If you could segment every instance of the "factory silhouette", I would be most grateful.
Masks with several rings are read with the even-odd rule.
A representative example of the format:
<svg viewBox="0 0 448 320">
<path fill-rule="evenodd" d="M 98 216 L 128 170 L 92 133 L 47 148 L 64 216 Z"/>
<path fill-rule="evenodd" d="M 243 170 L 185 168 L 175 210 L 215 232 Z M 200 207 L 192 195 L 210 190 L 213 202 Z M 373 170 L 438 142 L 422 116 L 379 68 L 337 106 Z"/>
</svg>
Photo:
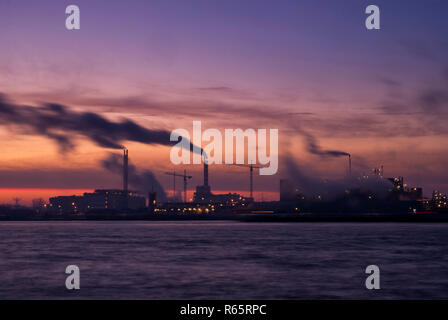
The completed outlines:
<svg viewBox="0 0 448 320">
<path fill-rule="evenodd" d="M 192 177 L 187 175 L 185 170 L 183 176 L 174 172 L 166 172 L 164 173 L 173 177 L 173 190 L 175 191 L 175 184 L 176 178 L 183 178 L 184 193 L 183 202 L 177 200 L 175 196 L 170 200 L 158 205 L 156 192 L 150 192 L 146 195 L 143 195 L 137 191 L 128 189 L 129 179 L 129 153 L 127 149 L 123 149 L 123 170 L 122 177 L 123 185 L 122 189 L 98 189 L 91 193 L 85 193 L 81 196 L 61 196 L 50 198 L 50 202 L 45 208 L 51 211 L 62 213 L 92 212 L 96 210 L 143 211 L 147 213 L 148 210 L 154 213 L 161 212 L 189 212 L 206 213 L 218 211 L 216 207 L 224 209 L 244 207 L 254 202 L 252 194 L 253 169 L 259 167 L 255 165 L 249 165 L 250 169 L 251 185 L 251 197 L 245 197 L 237 193 L 219 194 L 214 194 L 211 190 L 208 180 L 208 174 L 209 168 L 208 164 L 204 161 L 203 168 L 203 185 L 197 186 L 191 203 L 187 201 L 187 181 Z"/>
<path fill-rule="evenodd" d="M 19 105 L 9 102 L 4 95 L 0 95 L 0 107 L 1 125 L 17 127 L 30 134 L 45 137 L 56 142 L 62 153 L 72 150 L 75 145 L 74 137 L 81 136 L 101 147 L 119 150 L 124 150 L 122 162 L 114 157 L 102 165 L 110 170 L 122 172 L 123 185 L 121 189 L 99 189 L 80 195 L 51 197 L 47 203 L 41 199 L 33 200 L 33 208 L 21 207 L 17 198 L 15 206 L 0 205 L 0 219 L 130 219 L 229 218 L 272 219 L 280 216 L 286 219 L 340 219 L 377 216 L 382 218 L 418 216 L 426 218 L 437 216 L 448 220 L 447 196 L 435 190 L 430 198 L 424 198 L 422 188 L 407 186 L 403 177 L 385 177 L 383 166 L 363 176 L 352 175 L 352 157 L 350 153 L 338 150 L 325 150 L 320 147 L 315 137 L 296 125 L 292 125 L 296 133 L 304 138 L 306 150 L 312 154 L 324 157 L 347 157 L 348 162 L 347 179 L 338 185 L 327 181 L 313 181 L 302 175 L 289 156 L 284 156 L 290 170 L 288 178 L 279 181 L 279 201 L 254 201 L 253 192 L 253 172 L 264 167 L 256 164 L 233 164 L 247 167 L 249 174 L 249 197 L 236 193 L 218 194 L 212 191 L 209 181 L 209 165 L 203 160 L 203 184 L 196 187 L 192 201 L 187 201 L 187 184 L 191 177 L 186 173 L 164 172 L 173 178 L 174 193 L 176 179 L 183 179 L 183 202 L 180 197 L 166 198 L 164 190 L 150 171 L 139 177 L 140 181 L 135 191 L 128 188 L 131 169 L 128 150 L 123 147 L 122 141 L 138 142 L 151 145 L 173 146 L 180 141 L 170 141 L 170 131 L 148 129 L 128 119 L 114 122 L 97 113 L 89 112 L 78 112 L 66 106 L 50 103 L 37 107 Z M 189 151 L 197 149 L 190 142 Z M 147 188 L 148 184 L 152 184 L 152 188 Z"/>
<path fill-rule="evenodd" d="M 376 168 L 368 175 L 353 178 L 351 170 L 351 155 L 347 153 L 348 161 L 347 179 L 352 183 L 347 185 L 342 195 L 335 196 L 325 191 L 305 195 L 305 190 L 299 189 L 292 179 L 280 179 L 279 184 L 280 201 L 256 202 L 253 197 L 253 171 L 261 167 L 254 164 L 239 164 L 248 168 L 249 178 L 250 198 L 237 193 L 215 194 L 209 184 L 209 165 L 203 162 L 203 184 L 197 186 L 191 202 L 187 198 L 187 184 L 190 177 L 184 169 L 183 175 L 173 172 L 164 172 L 173 178 L 174 190 L 176 179 L 183 179 L 183 201 L 178 197 L 158 201 L 157 191 L 153 191 L 143 194 L 139 191 L 129 189 L 129 152 L 124 148 L 122 162 L 122 189 L 99 189 L 79 195 L 67 196 L 58 196 L 50 198 L 48 204 L 41 200 L 33 202 L 33 209 L 22 207 L 17 202 L 15 206 L 0 206 L 0 219 L 185 219 L 237 219 L 261 221 L 284 221 L 295 220 L 299 221 L 328 220 L 342 220 L 365 219 L 369 220 L 407 219 L 417 217 L 421 220 L 438 220 L 448 221 L 447 196 L 435 190 L 430 198 L 424 198 L 422 187 L 407 187 L 403 177 L 388 178 L 384 176 L 384 167 Z M 381 186 L 381 192 L 375 189 Z"/>
</svg>

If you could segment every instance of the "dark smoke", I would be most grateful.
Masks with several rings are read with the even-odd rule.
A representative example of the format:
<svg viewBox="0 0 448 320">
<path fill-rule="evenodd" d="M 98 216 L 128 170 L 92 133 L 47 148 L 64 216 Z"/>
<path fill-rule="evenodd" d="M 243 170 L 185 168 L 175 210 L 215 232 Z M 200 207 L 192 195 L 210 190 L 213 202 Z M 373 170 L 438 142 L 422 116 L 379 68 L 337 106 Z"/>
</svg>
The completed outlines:
<svg viewBox="0 0 448 320">
<path fill-rule="evenodd" d="M 343 195 L 350 186 L 352 181 L 346 180 L 325 180 L 320 178 L 308 169 L 304 169 L 301 165 L 294 161 L 293 155 L 287 155 L 285 158 L 284 165 L 287 171 L 288 178 L 301 193 L 308 197 L 313 197 L 320 195 L 327 199 L 333 199 Z"/>
<path fill-rule="evenodd" d="M 63 153 L 73 149 L 75 145 L 74 141 L 74 136 L 78 135 L 86 137 L 101 147 L 116 149 L 123 149 L 122 141 L 133 141 L 148 144 L 173 145 L 177 143 L 176 141 L 170 141 L 170 132 L 165 130 L 154 130 L 145 128 L 128 119 L 123 119 L 118 122 L 111 121 L 98 114 L 90 112 L 76 112 L 63 105 L 49 103 L 41 107 L 33 107 L 29 106 L 12 104 L 7 102 L 4 95 L 0 94 L 0 125 L 11 125 L 18 126 L 24 133 L 33 134 L 37 134 L 51 139 L 55 141 Z M 190 150 L 194 150 L 192 146 L 190 142 Z"/>
<path fill-rule="evenodd" d="M 157 192 L 157 201 L 166 201 L 166 194 L 162 186 L 156 178 L 154 174 L 150 170 L 146 170 L 140 171 L 133 165 L 130 162 L 128 166 L 129 177 L 129 183 L 131 187 L 142 193 L 146 196 L 150 192 Z M 113 173 L 121 174 L 123 169 L 122 156 L 118 154 L 114 153 L 110 153 L 108 157 L 102 161 L 102 166 L 107 170 Z"/>
<path fill-rule="evenodd" d="M 390 184 L 385 180 L 377 176 L 371 176 L 361 179 L 355 174 L 349 175 L 342 179 L 333 180 L 323 179 L 319 177 L 308 168 L 304 169 L 300 164 L 294 161 L 294 155 L 286 153 L 284 157 L 283 165 L 286 170 L 287 177 L 303 195 L 310 197 L 321 195 L 325 200 L 330 201 L 343 196 L 347 190 L 352 190 L 356 189 L 373 195 L 378 198 L 383 198 L 387 195 Z M 306 146 L 306 150 L 311 153 L 323 157 L 335 157 L 350 156 L 350 153 L 338 150 L 327 150 L 320 147 L 317 140 L 314 136 L 300 128 L 296 125 L 292 125 L 296 132 L 304 138 Z M 357 167 L 364 167 L 364 162 L 361 158 L 357 158 Z"/>
<path fill-rule="evenodd" d="M 350 154 L 346 152 L 337 150 L 325 150 L 320 147 L 318 143 L 316 138 L 307 132 L 304 132 L 302 129 L 300 133 L 301 133 L 305 139 L 306 145 L 307 150 L 311 153 L 316 155 L 323 156 L 337 157 L 344 156 L 350 156 Z"/>
<path fill-rule="evenodd" d="M 305 170 L 302 169 L 300 164 L 296 163 L 292 154 L 285 154 L 283 164 L 286 170 L 288 179 L 299 189 L 301 193 L 309 197 L 320 195 L 328 199 L 332 199 L 344 194 L 346 190 L 350 187 L 352 181 L 331 181 L 320 179 L 317 175 L 312 173 L 309 169 Z M 316 138 L 308 132 L 298 127 L 297 124 L 293 124 L 292 126 L 298 134 L 304 138 L 306 151 L 321 157 L 334 157 L 349 156 L 350 154 L 346 152 L 337 150 L 325 150 L 320 147 Z"/>
<path fill-rule="evenodd" d="M 318 195 L 321 195 L 325 201 L 331 201 L 343 197 L 346 193 L 347 190 L 358 190 L 366 194 L 372 195 L 378 199 L 384 199 L 387 195 L 391 186 L 391 185 L 387 180 L 375 175 L 371 175 L 367 178 L 361 178 L 357 175 L 347 176 L 342 179 L 332 179 L 334 180 L 323 179 L 309 169 L 304 167 L 295 161 L 292 155 L 286 155 L 283 164 L 286 169 L 287 177 L 300 192 L 307 197 L 314 198 Z"/>
<path fill-rule="evenodd" d="M 311 153 L 319 156 L 326 157 L 332 157 L 351 156 L 348 152 L 337 150 L 326 150 L 321 148 L 316 138 L 310 133 L 304 130 L 295 122 L 290 121 L 288 124 L 291 129 L 296 133 L 304 138 L 305 146 L 306 150 Z"/>
</svg>

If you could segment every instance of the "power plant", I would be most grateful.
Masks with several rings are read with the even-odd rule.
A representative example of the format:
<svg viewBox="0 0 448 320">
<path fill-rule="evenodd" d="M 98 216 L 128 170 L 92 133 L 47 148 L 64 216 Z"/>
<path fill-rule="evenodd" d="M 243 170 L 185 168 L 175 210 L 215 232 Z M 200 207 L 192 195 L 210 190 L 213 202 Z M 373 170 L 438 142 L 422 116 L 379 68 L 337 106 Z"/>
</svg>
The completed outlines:
<svg viewBox="0 0 448 320">
<path fill-rule="evenodd" d="M 231 206 L 235 208 L 235 205 L 242 203 L 245 207 L 248 203 L 253 202 L 253 198 L 248 198 L 236 193 L 218 194 L 212 193 L 211 188 L 209 184 L 209 167 L 204 156 L 204 170 L 203 177 L 204 181 L 202 186 L 197 186 L 193 198 L 193 202 L 200 204 L 217 204 L 223 207 Z"/>
<path fill-rule="evenodd" d="M 406 186 L 403 177 L 384 178 L 384 165 L 372 170 L 372 174 L 365 174 L 356 178 L 352 176 L 351 154 L 347 154 L 348 158 L 348 186 L 339 194 L 324 190 L 332 188 L 324 180 L 321 185 L 322 190 L 311 193 L 306 189 L 297 187 L 293 181 L 284 179 L 280 180 L 280 201 L 255 202 L 253 198 L 254 185 L 253 180 L 253 170 L 264 167 L 256 164 L 233 164 L 242 167 L 249 168 L 249 198 L 236 193 L 217 194 L 212 192 L 209 180 L 209 164 L 204 160 L 203 169 L 203 184 L 197 186 L 191 202 L 187 200 L 187 182 L 194 177 L 187 174 L 186 170 L 181 174 L 174 172 L 165 172 L 165 174 L 173 177 L 173 193 L 176 189 L 176 179 L 183 178 L 183 202 L 176 201 L 175 197 L 169 201 L 157 202 L 157 192 L 153 190 L 147 193 L 147 198 L 138 191 L 128 189 L 132 182 L 129 178 L 129 151 L 124 147 L 122 162 L 122 189 L 99 189 L 79 195 L 51 197 L 48 204 L 39 201 L 38 213 L 51 217 L 71 217 L 99 219 L 112 218 L 166 217 L 184 215 L 200 216 L 210 214 L 240 215 L 255 214 L 261 215 L 272 214 L 280 214 L 314 216 L 318 217 L 330 213 L 339 217 L 358 216 L 366 214 L 378 214 L 383 215 L 390 212 L 394 214 L 412 214 L 430 212 L 448 212 L 447 196 L 437 191 L 433 191 L 432 198 L 424 198 L 422 188 Z M 385 194 L 380 195 L 376 189 L 380 185 Z M 18 212 L 18 204 L 14 210 Z"/>
<path fill-rule="evenodd" d="M 255 168 L 259 169 L 265 167 L 263 166 L 257 165 L 250 163 L 252 164 L 229 164 L 231 165 L 243 167 L 248 167 L 249 169 L 249 182 L 250 198 L 254 199 L 253 198 L 253 169 Z"/>
</svg>

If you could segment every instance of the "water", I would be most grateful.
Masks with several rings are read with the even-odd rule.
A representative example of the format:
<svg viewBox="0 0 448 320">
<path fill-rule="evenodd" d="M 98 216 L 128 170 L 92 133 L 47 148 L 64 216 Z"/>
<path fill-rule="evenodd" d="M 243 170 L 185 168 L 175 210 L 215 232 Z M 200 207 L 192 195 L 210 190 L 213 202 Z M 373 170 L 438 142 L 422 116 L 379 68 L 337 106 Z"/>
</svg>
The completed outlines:
<svg viewBox="0 0 448 320">
<path fill-rule="evenodd" d="M 80 298 L 113 299 L 335 299 L 448 298 L 448 224 L 348 223 L 261 223 L 180 221 L 176 222 L 48 222 L 0 222 L 0 299 L 76 299 Z M 70 291 L 65 288 L 65 267 L 71 263 L 81 268 L 81 290 Z M 365 288 L 365 267 L 371 264 L 379 265 L 381 272 L 381 290 L 370 291 Z"/>
</svg>

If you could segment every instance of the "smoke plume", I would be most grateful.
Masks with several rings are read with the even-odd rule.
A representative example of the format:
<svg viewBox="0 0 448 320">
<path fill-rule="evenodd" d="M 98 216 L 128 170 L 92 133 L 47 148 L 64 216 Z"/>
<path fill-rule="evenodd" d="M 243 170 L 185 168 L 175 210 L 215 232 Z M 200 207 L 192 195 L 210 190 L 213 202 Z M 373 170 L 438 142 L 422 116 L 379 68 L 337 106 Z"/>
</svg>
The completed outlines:
<svg viewBox="0 0 448 320">
<path fill-rule="evenodd" d="M 328 150 L 322 149 L 319 145 L 317 140 L 313 135 L 306 131 L 298 127 L 297 124 L 292 124 L 291 127 L 300 135 L 304 138 L 305 143 L 307 151 L 313 154 L 321 156 L 339 157 L 344 156 L 350 156 L 350 154 L 346 152 L 338 150 Z"/>
<path fill-rule="evenodd" d="M 287 177 L 302 194 L 308 197 L 313 198 L 319 195 L 326 201 L 331 201 L 343 197 L 348 190 L 357 190 L 362 193 L 371 195 L 378 199 L 384 199 L 387 195 L 391 186 L 391 185 L 387 180 L 375 175 L 369 175 L 366 177 L 361 177 L 356 174 L 339 179 L 322 179 L 315 173 L 309 170 L 311 168 L 305 168 L 294 160 L 293 154 L 285 155 L 283 163 L 287 173 Z"/>
<path fill-rule="evenodd" d="M 7 102 L 4 95 L 0 94 L 0 125 L 17 127 L 27 134 L 37 134 L 54 140 L 58 145 L 63 153 L 71 150 L 75 147 L 74 136 L 82 136 L 86 137 L 98 145 L 105 148 L 119 149 L 123 148 L 122 141 L 133 141 L 147 144 L 172 145 L 176 144 L 176 141 L 170 141 L 170 132 L 165 130 L 154 130 L 145 128 L 128 119 L 123 119 L 117 122 L 111 121 L 96 113 L 90 112 L 76 112 L 65 106 L 57 104 L 48 103 L 41 107 L 35 107 L 23 105 L 18 105 Z M 193 148 L 190 142 L 190 150 L 194 150 L 198 148 Z"/>
<path fill-rule="evenodd" d="M 344 196 L 347 190 L 358 190 L 367 194 L 371 194 L 378 198 L 384 198 L 387 194 L 390 187 L 390 183 L 384 179 L 370 174 L 367 178 L 360 179 L 356 174 L 347 176 L 341 179 L 335 179 L 331 180 L 319 178 L 317 174 L 310 172 L 309 168 L 303 169 L 301 165 L 295 161 L 293 155 L 288 153 L 284 155 L 283 164 L 286 170 L 288 179 L 299 189 L 302 194 L 309 197 L 313 197 L 320 195 L 327 200 L 332 200 Z M 320 147 L 317 140 L 313 135 L 294 124 L 291 126 L 298 134 L 304 138 L 306 151 L 321 157 L 341 157 L 345 156 L 350 157 L 350 153 L 338 150 L 327 150 Z M 357 158 L 357 167 L 364 167 L 364 162 L 361 158 Z"/>
<path fill-rule="evenodd" d="M 152 171 L 148 170 L 139 171 L 135 166 L 130 163 L 128 165 L 129 183 L 131 187 L 142 193 L 146 195 L 150 192 L 157 192 L 157 201 L 166 201 L 166 194 L 162 186 L 156 178 Z M 110 153 L 108 157 L 102 161 L 102 166 L 107 170 L 113 173 L 121 174 L 123 169 L 122 156 L 118 154 L 114 153 Z"/>
</svg>

